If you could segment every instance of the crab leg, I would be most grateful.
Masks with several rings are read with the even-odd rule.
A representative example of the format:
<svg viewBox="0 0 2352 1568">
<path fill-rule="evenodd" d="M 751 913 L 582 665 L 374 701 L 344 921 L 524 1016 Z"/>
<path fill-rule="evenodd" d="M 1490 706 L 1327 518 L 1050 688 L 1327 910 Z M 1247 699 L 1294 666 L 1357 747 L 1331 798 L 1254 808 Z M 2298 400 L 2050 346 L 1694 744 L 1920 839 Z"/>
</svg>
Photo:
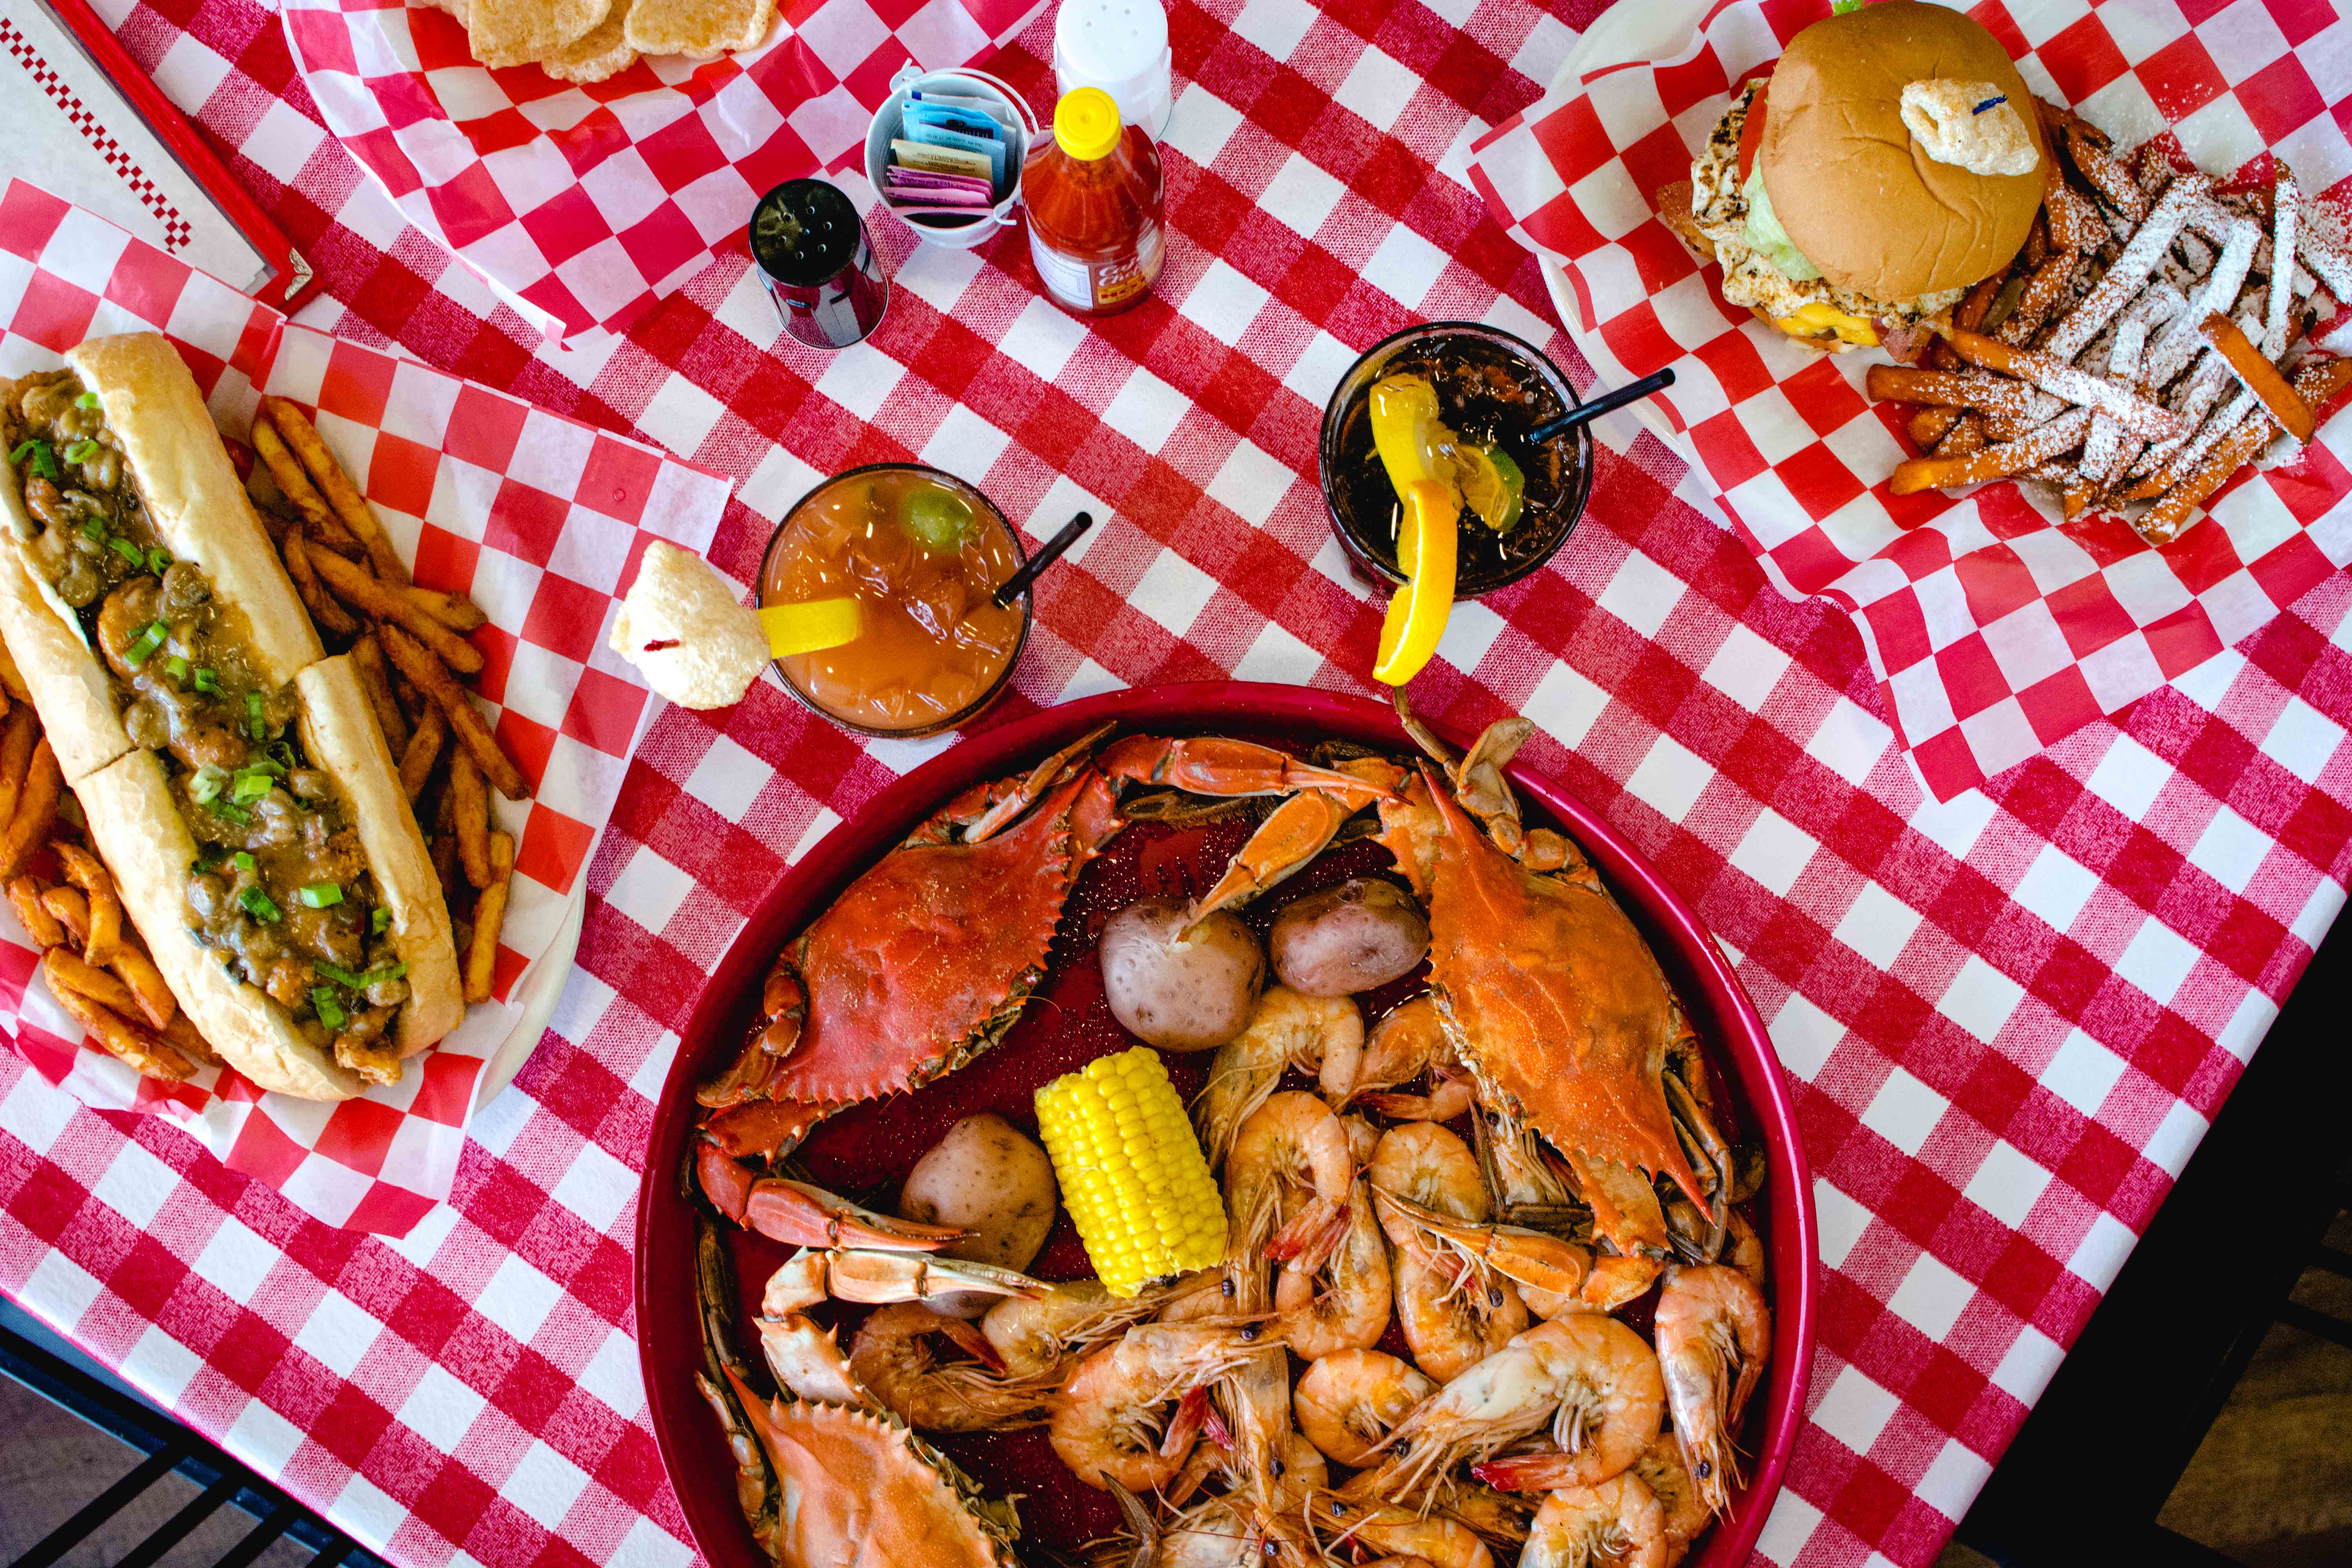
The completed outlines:
<svg viewBox="0 0 2352 1568">
<path fill-rule="evenodd" d="M 746 1200 L 744 1222 L 767 1236 L 791 1245 L 830 1247 L 845 1245 L 893 1251 L 931 1252 L 970 1235 L 960 1228 L 919 1224 L 866 1210 L 808 1183 L 769 1177 L 752 1184 Z"/>
<path fill-rule="evenodd" d="M 1661 1258 L 1667 1256 L 1672 1246 L 1660 1198 L 1649 1180 L 1639 1172 L 1615 1163 L 1581 1156 L 1571 1151 L 1562 1151 L 1562 1158 L 1569 1163 L 1593 1210 L 1595 1228 L 1625 1254 Z"/>
<path fill-rule="evenodd" d="M 1591 1255 L 1584 1248 L 1548 1234 L 1517 1226 L 1465 1222 L 1399 1196 L 1384 1189 L 1373 1187 L 1375 1201 L 1382 1209 L 1400 1215 L 1422 1232 L 1457 1249 L 1464 1256 L 1518 1283 L 1559 1294 L 1572 1294 L 1580 1289 L 1592 1268 Z"/>
<path fill-rule="evenodd" d="M 1195 921 L 1213 911 L 1248 901 L 1305 865 L 1329 845 L 1354 809 L 1337 797 L 1312 791 L 1293 796 L 1275 810 L 1235 854 L 1220 879 L 1190 907 L 1189 917 Z"/>
</svg>

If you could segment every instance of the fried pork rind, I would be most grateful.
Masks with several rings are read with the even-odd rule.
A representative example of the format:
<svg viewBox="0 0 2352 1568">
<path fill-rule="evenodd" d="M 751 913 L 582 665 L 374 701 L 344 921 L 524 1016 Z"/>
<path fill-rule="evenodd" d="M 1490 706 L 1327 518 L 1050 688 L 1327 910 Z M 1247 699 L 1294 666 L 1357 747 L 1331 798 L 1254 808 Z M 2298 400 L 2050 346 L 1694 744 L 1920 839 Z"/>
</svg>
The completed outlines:
<svg viewBox="0 0 2352 1568">
<path fill-rule="evenodd" d="M 498 68 L 535 63 L 582 39 L 596 28 L 609 14 L 614 0 L 465 0 L 469 11 L 467 21 L 472 55 L 482 63 Z"/>
<path fill-rule="evenodd" d="M 616 0 L 605 19 L 583 37 L 541 59 L 540 64 L 548 76 L 576 84 L 589 84 L 603 81 L 628 68 L 639 58 L 638 51 L 627 42 L 626 23 L 633 7 L 630 0 Z"/>
<path fill-rule="evenodd" d="M 698 556 L 657 540 L 650 542 L 608 639 L 609 647 L 641 670 L 655 691 L 682 707 L 706 710 L 739 702 L 771 658 L 766 636 L 757 614 L 738 601 L 734 587 Z"/>
<path fill-rule="evenodd" d="M 628 45 L 645 55 L 680 55 L 698 59 L 755 47 L 764 39 L 774 18 L 773 0 L 637 0 L 628 14 L 625 29 Z"/>
</svg>

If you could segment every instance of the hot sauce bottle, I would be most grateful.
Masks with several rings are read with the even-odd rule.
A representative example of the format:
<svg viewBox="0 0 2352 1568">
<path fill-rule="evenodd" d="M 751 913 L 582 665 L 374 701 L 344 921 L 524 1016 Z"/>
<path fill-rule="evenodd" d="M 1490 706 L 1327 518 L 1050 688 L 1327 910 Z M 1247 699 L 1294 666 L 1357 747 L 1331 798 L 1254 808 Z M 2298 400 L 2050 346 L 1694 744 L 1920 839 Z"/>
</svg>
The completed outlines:
<svg viewBox="0 0 2352 1568">
<path fill-rule="evenodd" d="M 1116 102 L 1106 91 L 1089 86 L 1062 95 L 1055 113 L 1053 137 L 1035 147 L 1024 164 L 1022 180 L 1032 254 L 1045 290 L 1057 304 L 1082 315 L 1105 316 L 1139 304 L 1159 274 L 1165 256 L 1161 164 L 1150 137 L 1139 127 L 1123 125 Z"/>
</svg>

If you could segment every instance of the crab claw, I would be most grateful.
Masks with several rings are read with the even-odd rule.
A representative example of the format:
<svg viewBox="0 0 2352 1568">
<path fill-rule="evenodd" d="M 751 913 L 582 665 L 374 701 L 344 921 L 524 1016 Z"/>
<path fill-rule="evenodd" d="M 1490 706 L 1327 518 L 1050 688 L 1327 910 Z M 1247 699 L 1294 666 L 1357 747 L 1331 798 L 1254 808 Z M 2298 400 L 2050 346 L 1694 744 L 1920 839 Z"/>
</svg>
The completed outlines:
<svg viewBox="0 0 2352 1568">
<path fill-rule="evenodd" d="M 792 1152 L 808 1134 L 835 1107 L 789 1100 L 757 1100 L 740 1103 L 709 1116 L 702 1127 L 702 1134 L 733 1158 L 772 1162 Z"/>
<path fill-rule="evenodd" d="M 1311 790 L 1289 798 L 1275 810 L 1234 855 L 1218 881 L 1191 905 L 1190 917 L 1196 920 L 1214 910 L 1246 902 L 1306 865 L 1328 847 L 1354 809 L 1348 801 Z"/>
<path fill-rule="evenodd" d="M 931 1301 L 965 1293 L 982 1293 L 1011 1298 L 1037 1299 L 1047 1289 L 1044 1283 L 1013 1270 L 985 1264 L 914 1252 L 842 1250 L 827 1255 L 827 1291 L 835 1300 L 874 1304 L 909 1301 Z"/>
<path fill-rule="evenodd" d="M 739 1225 L 744 1224 L 750 1195 L 759 1178 L 753 1172 L 735 1160 L 715 1142 L 706 1137 L 698 1141 L 696 1155 L 698 1181 L 707 1197 L 727 1218 Z"/>
<path fill-rule="evenodd" d="M 1403 1218 L 1420 1231 L 1452 1247 L 1463 1256 L 1520 1284 L 1564 1295 L 1578 1293 L 1593 1267 L 1587 1249 L 1543 1232 L 1517 1226 L 1465 1222 L 1375 1186 L 1375 1202 L 1384 1210 Z"/>
<path fill-rule="evenodd" d="M 969 1231 L 902 1220 L 863 1208 L 812 1184 L 782 1178 L 769 1178 L 754 1182 L 746 1199 L 743 1223 L 775 1239 L 795 1246 L 829 1247 L 845 1245 L 892 1251 L 931 1252 L 969 1236 Z"/>
</svg>

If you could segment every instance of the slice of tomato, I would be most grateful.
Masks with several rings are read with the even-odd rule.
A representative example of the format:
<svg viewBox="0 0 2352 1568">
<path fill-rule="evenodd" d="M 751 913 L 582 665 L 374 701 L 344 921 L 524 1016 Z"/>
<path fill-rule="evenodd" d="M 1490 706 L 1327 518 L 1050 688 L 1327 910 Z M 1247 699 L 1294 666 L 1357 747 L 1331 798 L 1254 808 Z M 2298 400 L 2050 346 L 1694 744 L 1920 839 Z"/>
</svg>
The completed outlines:
<svg viewBox="0 0 2352 1568">
<path fill-rule="evenodd" d="M 1743 188 L 1752 174 L 1765 121 L 1766 94 L 1759 91 L 1753 100 L 1744 120 L 1738 149 L 1738 175 Z"/>
</svg>

